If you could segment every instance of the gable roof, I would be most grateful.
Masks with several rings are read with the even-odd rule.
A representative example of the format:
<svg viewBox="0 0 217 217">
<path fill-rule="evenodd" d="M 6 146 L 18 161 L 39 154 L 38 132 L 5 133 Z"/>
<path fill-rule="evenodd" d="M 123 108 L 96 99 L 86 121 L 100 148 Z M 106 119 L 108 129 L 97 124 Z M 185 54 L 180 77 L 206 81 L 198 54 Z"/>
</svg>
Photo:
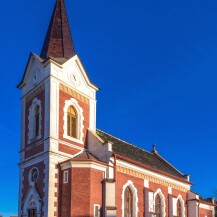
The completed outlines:
<svg viewBox="0 0 217 217">
<path fill-rule="evenodd" d="M 108 142 L 108 141 L 113 143 L 113 152 L 116 154 L 129 159 L 131 160 L 150 167 L 161 171 L 176 177 L 181 178 L 186 180 L 186 176 L 179 171 L 169 163 L 156 152 L 149 152 L 145 150 L 126 142 L 115 137 L 98 129 L 97 129 L 96 133 L 104 142 Z"/>
</svg>

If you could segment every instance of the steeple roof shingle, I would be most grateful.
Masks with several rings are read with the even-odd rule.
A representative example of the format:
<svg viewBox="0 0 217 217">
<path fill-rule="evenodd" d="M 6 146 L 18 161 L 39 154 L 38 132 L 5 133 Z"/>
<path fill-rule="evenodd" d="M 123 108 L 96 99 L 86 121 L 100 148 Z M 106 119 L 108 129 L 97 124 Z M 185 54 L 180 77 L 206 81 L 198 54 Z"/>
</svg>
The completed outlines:
<svg viewBox="0 0 217 217">
<path fill-rule="evenodd" d="M 65 6 L 64 0 L 57 0 L 56 3 L 51 19 L 47 33 L 40 56 L 43 60 L 49 57 L 58 58 L 62 58 L 69 59 L 75 55 L 75 51 L 74 46 L 72 39 L 71 33 Z"/>
</svg>

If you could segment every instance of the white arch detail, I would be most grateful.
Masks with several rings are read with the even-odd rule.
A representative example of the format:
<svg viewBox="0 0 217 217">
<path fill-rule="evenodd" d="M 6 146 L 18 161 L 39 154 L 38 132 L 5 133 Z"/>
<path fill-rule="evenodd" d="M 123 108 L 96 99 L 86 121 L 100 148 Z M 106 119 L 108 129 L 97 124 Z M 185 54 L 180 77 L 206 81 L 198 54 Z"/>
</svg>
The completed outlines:
<svg viewBox="0 0 217 217">
<path fill-rule="evenodd" d="M 37 99 L 39 98 L 34 98 L 31 105 L 29 109 L 28 124 L 28 143 L 31 143 L 34 139 L 34 141 L 39 139 L 41 138 L 42 124 L 42 109 L 41 100 Z M 38 104 L 39 108 L 39 134 L 36 138 L 34 134 L 35 126 L 35 122 L 34 124 L 35 118 L 34 114 L 35 110 L 35 109 Z"/>
<path fill-rule="evenodd" d="M 22 215 L 23 217 L 27 217 L 28 215 L 28 210 L 32 209 L 36 209 L 36 211 L 37 217 L 41 217 L 41 210 L 42 206 L 41 205 L 41 201 L 42 201 L 36 189 L 34 188 L 36 187 L 31 187 L 28 192 L 24 200 L 23 212 Z"/>
<path fill-rule="evenodd" d="M 129 181 L 122 187 L 122 217 L 124 217 L 124 198 L 125 198 L 124 196 L 126 188 L 129 187 L 131 189 L 133 196 L 133 217 L 137 217 L 138 215 L 138 210 L 139 212 L 138 205 L 138 193 L 136 188 L 131 180 L 127 180 Z"/>
<path fill-rule="evenodd" d="M 154 204 L 154 213 L 155 211 L 155 200 L 157 195 L 159 195 L 161 199 L 162 207 L 162 217 L 165 217 L 166 215 L 166 208 L 165 197 L 162 192 L 161 189 L 157 189 L 157 190 L 154 194 L 154 202 L 153 200 Z"/>
<path fill-rule="evenodd" d="M 65 101 L 64 111 L 64 115 L 63 119 L 64 123 L 63 128 L 64 132 L 63 137 L 69 140 L 74 141 L 79 143 L 83 143 L 84 133 L 83 134 L 84 125 L 84 121 L 83 110 L 79 105 L 77 100 L 73 98 L 70 99 Z M 76 127 L 77 125 L 76 134 L 76 138 L 71 137 L 67 135 L 67 113 L 69 106 L 73 106 L 75 109 L 77 113 L 77 120 Z"/>
</svg>

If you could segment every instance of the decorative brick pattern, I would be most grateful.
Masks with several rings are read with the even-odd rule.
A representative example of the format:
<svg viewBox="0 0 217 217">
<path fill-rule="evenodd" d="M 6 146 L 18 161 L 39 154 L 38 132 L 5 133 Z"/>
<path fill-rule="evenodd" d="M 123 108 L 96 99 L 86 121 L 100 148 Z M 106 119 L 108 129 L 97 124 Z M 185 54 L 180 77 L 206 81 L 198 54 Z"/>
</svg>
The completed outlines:
<svg viewBox="0 0 217 217">
<path fill-rule="evenodd" d="M 167 181 L 151 176 L 144 173 L 138 172 L 139 171 L 134 171 L 134 170 L 119 166 L 117 166 L 117 171 L 119 171 L 123 173 L 127 174 L 131 176 L 137 177 L 143 179 L 149 180 L 150 181 L 164 186 L 171 187 L 173 188 L 181 191 L 186 192 L 188 191 L 188 189 L 178 185 L 176 185 Z"/>
<path fill-rule="evenodd" d="M 44 144 L 43 143 L 32 147 L 29 149 L 25 151 L 25 158 L 28 158 L 38 154 L 44 151 Z"/>
<path fill-rule="evenodd" d="M 68 94 L 74 98 L 89 105 L 89 99 L 75 91 L 66 86 L 62 84 L 60 84 L 60 90 Z"/>
</svg>

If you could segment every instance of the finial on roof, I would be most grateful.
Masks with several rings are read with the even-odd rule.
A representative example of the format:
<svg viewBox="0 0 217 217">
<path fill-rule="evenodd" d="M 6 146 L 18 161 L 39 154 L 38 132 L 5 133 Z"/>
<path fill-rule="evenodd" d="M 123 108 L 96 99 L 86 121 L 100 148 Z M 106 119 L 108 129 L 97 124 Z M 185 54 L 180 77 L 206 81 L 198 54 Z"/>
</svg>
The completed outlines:
<svg viewBox="0 0 217 217">
<path fill-rule="evenodd" d="M 156 148 L 156 144 L 153 144 L 153 148 L 152 152 L 154 153 L 158 153 Z"/>
<path fill-rule="evenodd" d="M 42 59 L 46 59 L 47 57 L 62 58 L 69 59 L 75 55 L 75 51 L 74 46 L 72 39 L 70 28 L 66 11 L 64 0 L 57 0 L 56 3 L 51 19 L 47 33 L 40 56 L 41 56 Z"/>
</svg>

